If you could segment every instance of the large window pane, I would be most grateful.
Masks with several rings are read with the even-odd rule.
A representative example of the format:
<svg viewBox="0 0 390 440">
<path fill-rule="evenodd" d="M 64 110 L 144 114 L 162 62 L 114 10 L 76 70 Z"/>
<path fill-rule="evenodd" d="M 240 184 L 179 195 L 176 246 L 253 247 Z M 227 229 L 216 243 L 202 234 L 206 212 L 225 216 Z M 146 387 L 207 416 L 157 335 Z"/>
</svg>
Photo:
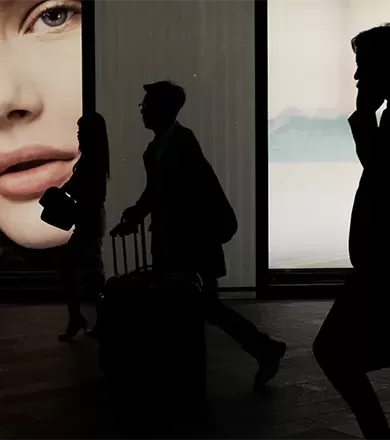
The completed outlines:
<svg viewBox="0 0 390 440">
<path fill-rule="evenodd" d="M 348 244 L 349 223 L 354 196 L 362 169 L 355 152 L 355 147 L 347 119 L 354 110 L 356 95 L 356 89 L 354 80 L 355 60 L 350 43 L 351 38 L 361 31 L 390 20 L 390 2 L 380 0 L 269 0 L 268 18 L 269 22 L 269 137 L 270 268 L 316 268 L 349 267 Z"/>
</svg>

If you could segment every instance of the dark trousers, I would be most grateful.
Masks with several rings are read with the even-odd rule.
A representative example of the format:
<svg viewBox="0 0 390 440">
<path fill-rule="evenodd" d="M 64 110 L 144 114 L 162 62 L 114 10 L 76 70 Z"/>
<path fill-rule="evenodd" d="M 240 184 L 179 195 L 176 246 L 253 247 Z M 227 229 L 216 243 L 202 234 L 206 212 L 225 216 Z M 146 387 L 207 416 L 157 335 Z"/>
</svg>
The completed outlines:
<svg viewBox="0 0 390 440">
<path fill-rule="evenodd" d="M 257 360 L 261 358 L 264 354 L 270 339 L 268 335 L 259 331 L 255 325 L 237 312 L 223 304 L 218 295 L 218 284 L 217 280 L 212 278 L 202 277 L 204 284 L 204 306 L 205 320 L 210 324 L 218 327 L 225 332 L 234 340 L 241 345 L 244 351 L 245 351 Z"/>
<path fill-rule="evenodd" d="M 365 438 L 372 439 L 379 439 L 390 438 L 387 421 L 377 396 L 366 373 L 388 367 L 390 363 L 388 340 L 390 326 L 388 322 L 386 301 L 379 285 L 375 286 L 374 276 L 367 282 L 355 275 L 346 283 L 343 295 L 336 299 L 319 332 L 313 344 L 313 352 L 320 366 L 332 384 L 347 403 L 354 414 Z"/>
</svg>

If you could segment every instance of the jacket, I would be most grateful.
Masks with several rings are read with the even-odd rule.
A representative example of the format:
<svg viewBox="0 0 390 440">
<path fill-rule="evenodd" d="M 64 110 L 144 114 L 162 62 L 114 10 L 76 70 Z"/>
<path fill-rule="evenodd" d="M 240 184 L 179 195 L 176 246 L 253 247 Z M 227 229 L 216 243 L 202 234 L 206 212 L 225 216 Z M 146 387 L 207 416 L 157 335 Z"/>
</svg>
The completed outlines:
<svg viewBox="0 0 390 440">
<path fill-rule="evenodd" d="M 362 174 L 354 201 L 351 217 L 349 240 L 349 247 L 350 259 L 353 267 L 363 271 L 377 270 L 387 260 L 380 255 L 390 243 L 389 236 L 390 218 L 388 212 L 388 171 L 390 152 L 390 116 L 389 109 L 385 109 L 378 126 L 375 112 L 367 113 L 357 110 L 348 119 L 356 146 L 356 151 L 363 168 Z"/>
<path fill-rule="evenodd" d="M 214 187 L 218 179 L 206 179 L 212 169 L 203 154 L 200 146 L 192 131 L 177 122 L 161 137 L 157 138 L 148 145 L 143 157 L 147 178 L 147 182 L 145 190 L 136 204 L 143 218 L 151 212 L 152 224 L 152 244 L 153 264 L 155 268 L 167 271 L 195 271 L 218 278 L 226 275 L 226 269 L 223 249 L 221 243 L 215 236 L 212 212 L 216 204 L 208 195 L 215 193 L 215 188 L 206 186 L 211 182 Z"/>
</svg>

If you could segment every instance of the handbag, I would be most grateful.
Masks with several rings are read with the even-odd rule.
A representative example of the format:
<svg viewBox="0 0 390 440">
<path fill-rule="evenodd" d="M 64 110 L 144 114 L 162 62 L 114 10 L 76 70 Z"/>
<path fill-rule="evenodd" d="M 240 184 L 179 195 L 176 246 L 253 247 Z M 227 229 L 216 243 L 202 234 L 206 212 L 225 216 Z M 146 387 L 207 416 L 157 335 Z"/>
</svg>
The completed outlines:
<svg viewBox="0 0 390 440">
<path fill-rule="evenodd" d="M 77 212 L 77 202 L 61 188 L 53 187 L 49 187 L 45 192 L 39 201 L 40 205 L 44 208 L 41 214 L 41 220 L 50 225 L 68 232 L 75 224 Z"/>
</svg>

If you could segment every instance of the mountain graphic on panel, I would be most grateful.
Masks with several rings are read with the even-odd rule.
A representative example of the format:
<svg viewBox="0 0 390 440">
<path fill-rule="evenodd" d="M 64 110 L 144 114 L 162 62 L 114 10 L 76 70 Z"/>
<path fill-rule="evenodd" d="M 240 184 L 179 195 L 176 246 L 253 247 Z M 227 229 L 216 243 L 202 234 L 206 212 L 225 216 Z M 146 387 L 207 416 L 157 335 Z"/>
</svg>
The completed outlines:
<svg viewBox="0 0 390 440">
<path fill-rule="evenodd" d="M 269 120 L 269 162 L 297 162 L 302 163 L 325 162 L 358 162 L 355 146 L 348 122 L 349 114 L 341 115 L 332 109 L 318 109 L 311 113 L 294 108 L 286 108 L 275 118 Z"/>
</svg>

